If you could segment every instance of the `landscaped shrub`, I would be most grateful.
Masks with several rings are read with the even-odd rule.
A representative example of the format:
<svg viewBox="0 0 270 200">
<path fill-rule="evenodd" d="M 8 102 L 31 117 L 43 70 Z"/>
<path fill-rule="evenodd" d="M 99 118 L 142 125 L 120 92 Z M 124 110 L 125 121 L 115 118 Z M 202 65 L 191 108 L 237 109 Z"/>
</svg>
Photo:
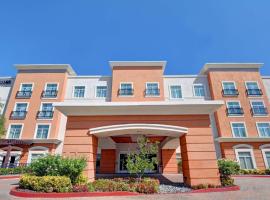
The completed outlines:
<svg viewBox="0 0 270 200">
<path fill-rule="evenodd" d="M 220 175 L 221 180 L 221 184 L 224 186 L 229 186 L 234 185 L 234 181 L 231 177 L 231 175 L 239 173 L 240 167 L 238 163 L 238 162 L 232 160 L 226 159 L 220 159 L 219 161 L 218 159 L 218 164 Z"/>
<path fill-rule="evenodd" d="M 20 174 L 27 173 L 29 172 L 29 168 L 27 167 L 16 167 L 14 168 L 0 168 L 0 175 L 7 175 Z"/>
<path fill-rule="evenodd" d="M 44 176 L 40 177 L 40 176 L 27 175 L 23 175 L 20 180 L 19 183 L 19 187 L 22 189 L 27 189 L 39 192 L 68 192 L 70 191 L 72 186 L 69 178 L 64 176 Z"/>
<path fill-rule="evenodd" d="M 88 186 L 89 185 L 76 185 L 72 186 L 72 191 L 75 192 L 88 192 L 89 191 Z"/>
<path fill-rule="evenodd" d="M 270 174 L 270 170 L 268 169 L 264 170 L 256 169 L 241 169 L 239 173 L 245 175 L 266 175 Z"/>
<path fill-rule="evenodd" d="M 40 158 L 35 161 L 35 162 L 31 163 L 30 168 L 33 174 L 37 176 L 65 176 L 69 177 L 73 185 L 76 181 L 76 180 L 80 175 L 86 166 L 86 159 L 84 158 L 64 158 L 58 155 L 48 155 L 45 157 Z"/>
<path fill-rule="evenodd" d="M 201 189 L 215 188 L 218 186 L 211 184 L 201 184 L 193 186 L 192 185 L 192 189 L 196 190 Z"/>
<path fill-rule="evenodd" d="M 76 179 L 74 184 L 77 185 L 86 185 L 88 181 L 88 178 L 82 174 L 80 174 Z"/>
<path fill-rule="evenodd" d="M 140 193 L 150 194 L 155 193 L 157 193 L 159 190 L 159 181 L 154 179 L 144 178 L 146 179 L 142 179 L 144 180 L 138 183 L 135 183 L 136 191 Z"/>
<path fill-rule="evenodd" d="M 270 168 L 268 169 L 266 169 L 265 172 L 266 175 L 270 175 Z"/>
</svg>

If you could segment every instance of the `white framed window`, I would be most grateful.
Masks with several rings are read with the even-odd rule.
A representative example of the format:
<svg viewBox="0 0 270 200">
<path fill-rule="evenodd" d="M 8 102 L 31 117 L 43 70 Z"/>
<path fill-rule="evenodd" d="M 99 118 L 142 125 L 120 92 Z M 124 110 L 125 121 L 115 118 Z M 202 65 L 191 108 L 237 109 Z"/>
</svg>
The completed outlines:
<svg viewBox="0 0 270 200">
<path fill-rule="evenodd" d="M 49 138 L 50 128 L 50 124 L 37 124 L 36 128 L 35 139 L 47 139 Z"/>
<path fill-rule="evenodd" d="M 181 85 L 170 85 L 170 98 L 173 99 L 181 99 L 182 97 L 182 90 Z"/>
<path fill-rule="evenodd" d="M 23 124 L 10 124 L 8 130 L 8 131 L 7 139 L 19 139 L 21 138 L 21 134 L 23 129 Z"/>
<path fill-rule="evenodd" d="M 267 169 L 270 168 L 270 144 L 264 144 L 266 145 L 261 145 L 260 148 L 262 152 L 263 157 L 265 165 L 266 170 Z"/>
<path fill-rule="evenodd" d="M 27 163 L 31 163 L 38 159 L 38 158 L 43 157 L 47 154 L 48 154 L 49 150 L 48 148 L 40 146 L 35 146 L 37 147 L 33 147 L 29 149 L 28 160 L 27 158 Z"/>
<path fill-rule="evenodd" d="M 73 97 L 76 98 L 84 98 L 85 96 L 85 88 L 87 87 L 83 86 L 74 86 L 73 93 Z"/>
<path fill-rule="evenodd" d="M 21 83 L 20 87 L 20 91 L 24 92 L 28 92 L 33 90 L 33 83 Z"/>
<path fill-rule="evenodd" d="M 243 122 L 231 122 L 231 126 L 232 132 L 234 137 L 239 138 L 247 137 L 247 133 L 245 123 Z"/>
<path fill-rule="evenodd" d="M 240 103 L 240 101 L 226 101 L 227 111 L 227 115 L 232 116 L 243 116 L 244 113 Z"/>
<path fill-rule="evenodd" d="M 242 169 L 253 169 L 257 168 L 256 165 L 255 159 L 254 155 L 253 150 L 252 148 L 235 148 L 235 152 L 237 159 L 238 163 L 239 162 L 241 170 Z"/>
<path fill-rule="evenodd" d="M 17 102 L 15 105 L 14 111 L 20 112 L 24 112 L 28 110 L 28 103 L 21 102 Z"/>
<path fill-rule="evenodd" d="M 245 82 L 246 88 L 246 89 L 250 89 L 251 90 L 256 89 L 260 89 L 257 81 L 247 81 Z"/>
<path fill-rule="evenodd" d="M 236 87 L 236 83 L 233 81 L 222 81 L 223 95 L 226 96 L 237 96 L 239 94 L 237 89 Z"/>
<path fill-rule="evenodd" d="M 270 137 L 270 122 L 258 122 L 256 123 L 257 129 L 257 130 L 259 134 L 260 137 Z"/>
<path fill-rule="evenodd" d="M 57 91 L 58 89 L 58 83 L 46 83 L 45 90 L 46 91 Z"/>
<path fill-rule="evenodd" d="M 132 96 L 133 94 L 133 83 L 123 82 L 121 82 L 120 85 L 120 89 L 118 93 L 118 95 L 123 96 Z"/>
<path fill-rule="evenodd" d="M 106 98 L 107 96 L 107 86 L 96 86 L 96 98 Z"/>
<path fill-rule="evenodd" d="M 256 115 L 259 116 L 263 115 L 263 116 L 268 114 L 267 109 L 265 106 L 264 101 L 258 100 L 251 100 L 250 102 L 252 110 L 252 114 L 256 116 Z"/>
<path fill-rule="evenodd" d="M 205 88 L 203 84 L 193 84 L 193 88 L 194 96 L 197 97 L 205 97 Z"/>
<path fill-rule="evenodd" d="M 46 102 L 42 102 L 41 105 L 41 109 L 39 110 L 43 111 L 47 112 L 46 111 L 50 112 L 54 110 L 53 104 L 51 103 Z"/>
<path fill-rule="evenodd" d="M 159 83 L 157 82 L 148 82 L 147 81 L 146 86 L 145 96 L 160 96 Z"/>
</svg>

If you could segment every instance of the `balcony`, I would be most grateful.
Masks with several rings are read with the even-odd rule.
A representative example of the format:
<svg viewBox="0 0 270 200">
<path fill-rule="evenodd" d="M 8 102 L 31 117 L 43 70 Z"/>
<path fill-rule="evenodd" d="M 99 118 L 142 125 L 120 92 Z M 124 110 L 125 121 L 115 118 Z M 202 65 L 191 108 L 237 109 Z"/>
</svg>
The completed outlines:
<svg viewBox="0 0 270 200">
<path fill-rule="evenodd" d="M 132 89 L 119 89 L 118 91 L 118 95 L 121 96 L 132 96 L 134 94 L 134 90 Z"/>
<path fill-rule="evenodd" d="M 32 91 L 18 91 L 16 94 L 16 98 L 21 99 L 27 99 L 31 97 L 32 93 Z"/>
<path fill-rule="evenodd" d="M 244 114 L 243 108 L 239 108 L 241 107 L 237 108 L 227 108 L 226 110 L 227 116 L 240 116 Z"/>
<path fill-rule="evenodd" d="M 250 96 L 262 96 L 263 94 L 261 89 L 247 89 L 246 92 L 247 95 Z"/>
<path fill-rule="evenodd" d="M 231 96 L 229 97 L 234 96 L 238 96 L 239 95 L 239 91 L 236 89 L 223 89 L 222 91 L 222 95 L 225 96 Z"/>
<path fill-rule="evenodd" d="M 259 107 L 255 108 L 251 108 L 251 114 L 254 116 L 263 116 L 268 115 L 268 111 L 266 107 Z"/>
<path fill-rule="evenodd" d="M 10 117 L 11 120 L 21 120 L 25 119 L 27 112 L 28 111 L 12 111 Z"/>
<path fill-rule="evenodd" d="M 147 97 L 152 96 L 160 96 L 160 89 L 146 89 L 145 92 L 145 96 L 149 96 Z"/>
<path fill-rule="evenodd" d="M 58 93 L 58 91 L 56 90 L 45 90 L 43 91 L 41 96 L 43 97 L 41 98 L 56 98 Z"/>
<path fill-rule="evenodd" d="M 38 111 L 37 115 L 37 119 L 52 119 L 53 117 L 54 112 L 52 111 Z"/>
</svg>

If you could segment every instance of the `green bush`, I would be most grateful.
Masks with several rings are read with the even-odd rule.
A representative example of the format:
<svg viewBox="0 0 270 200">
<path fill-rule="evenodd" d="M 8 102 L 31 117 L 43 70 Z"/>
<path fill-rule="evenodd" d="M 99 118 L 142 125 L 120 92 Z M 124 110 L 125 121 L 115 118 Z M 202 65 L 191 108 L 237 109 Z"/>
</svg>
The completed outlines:
<svg viewBox="0 0 270 200">
<path fill-rule="evenodd" d="M 266 169 L 265 172 L 266 175 L 270 175 L 270 168 L 268 169 Z"/>
<path fill-rule="evenodd" d="M 89 183 L 88 186 L 89 190 L 94 191 L 110 192 L 113 191 L 126 191 L 144 193 L 149 194 L 153 193 L 157 193 L 159 189 L 159 181 L 155 179 L 146 178 L 142 179 L 141 180 L 132 178 L 128 179 L 117 178 L 115 179 L 99 179 L 93 182 L 94 183 Z"/>
<path fill-rule="evenodd" d="M 19 183 L 19 187 L 23 189 L 27 189 L 39 192 L 48 192 L 46 193 L 53 192 L 67 192 L 71 191 L 71 186 L 72 188 L 71 182 L 69 178 L 64 176 L 44 176 L 40 177 L 40 176 L 27 175 L 23 175 L 20 180 Z"/>
<path fill-rule="evenodd" d="M 223 186 L 227 186 L 234 185 L 234 181 L 231 177 L 231 175 L 236 174 L 238 174 L 240 170 L 240 166 L 239 166 L 238 162 L 237 162 L 233 160 L 225 159 L 221 159 L 219 160 L 218 161 L 218 165 L 220 174 L 221 182 L 221 183 Z"/>
<path fill-rule="evenodd" d="M 20 174 L 27 173 L 29 172 L 29 168 L 27 167 L 16 167 L 14 168 L 0 168 L 0 175 L 7 175 Z"/>
<path fill-rule="evenodd" d="M 257 169 L 241 169 L 240 172 L 240 174 L 247 175 L 269 175 L 270 173 L 270 169 L 263 170 Z"/>
<path fill-rule="evenodd" d="M 46 155 L 48 156 L 44 157 L 38 159 L 32 163 L 31 162 L 30 168 L 33 175 L 40 176 L 65 176 L 69 177 L 73 185 L 76 181 L 76 180 L 80 175 L 85 168 L 87 164 L 86 163 L 86 159 L 84 158 L 64 158 L 58 155 Z"/>
<path fill-rule="evenodd" d="M 196 185 L 192 186 L 192 189 L 196 190 L 201 189 L 215 188 L 218 186 L 211 184 L 198 184 L 200 185 Z"/>
<path fill-rule="evenodd" d="M 88 178 L 82 174 L 81 174 L 76 178 L 75 183 L 75 185 L 86 185 L 88 181 Z"/>
</svg>

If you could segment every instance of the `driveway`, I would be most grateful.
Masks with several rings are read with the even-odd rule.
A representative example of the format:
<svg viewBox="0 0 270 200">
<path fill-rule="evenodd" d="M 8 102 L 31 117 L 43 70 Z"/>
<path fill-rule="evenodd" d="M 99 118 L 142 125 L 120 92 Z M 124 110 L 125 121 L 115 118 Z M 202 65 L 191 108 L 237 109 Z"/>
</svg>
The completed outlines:
<svg viewBox="0 0 270 200">
<path fill-rule="evenodd" d="M 270 178 L 236 178 L 236 183 L 241 187 L 241 191 L 214 193 L 204 193 L 190 194 L 186 193 L 180 194 L 153 195 L 147 195 L 128 197 L 104 197 L 82 198 L 71 198 L 74 200 L 87 200 L 85 199 L 94 200 L 136 200 L 159 200 L 163 199 L 170 200 L 201 200 L 270 200 Z M 13 199 L 22 199 L 26 200 L 26 198 L 20 198 L 12 197 L 8 194 L 11 187 L 18 182 L 18 178 L 17 180 L 0 180 L 0 200 Z M 36 198 L 32 200 L 37 200 Z"/>
</svg>

